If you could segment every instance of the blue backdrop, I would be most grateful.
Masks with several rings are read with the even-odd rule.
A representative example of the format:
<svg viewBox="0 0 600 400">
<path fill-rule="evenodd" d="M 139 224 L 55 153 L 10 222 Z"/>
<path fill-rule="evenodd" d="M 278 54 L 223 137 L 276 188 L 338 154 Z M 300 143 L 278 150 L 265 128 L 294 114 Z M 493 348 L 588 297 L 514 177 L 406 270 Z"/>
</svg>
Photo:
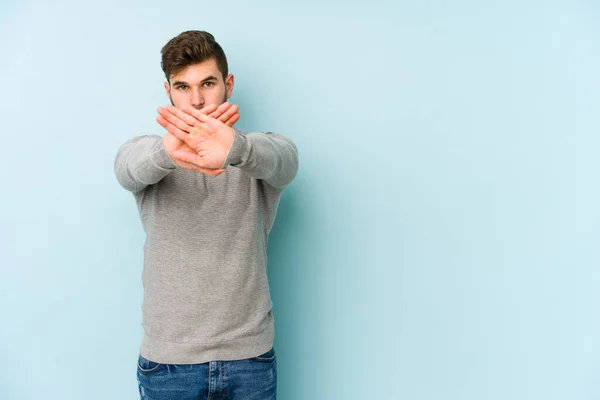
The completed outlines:
<svg viewBox="0 0 600 400">
<path fill-rule="evenodd" d="M 159 49 L 172 37 L 187 29 L 209 30 L 224 47 L 237 82 L 232 100 L 241 106 L 240 129 L 279 132 L 295 140 L 300 152 L 300 174 L 285 191 L 270 239 L 268 272 L 274 306 L 280 399 L 406 399 L 417 400 L 596 399 L 600 397 L 600 324 L 597 311 L 600 300 L 600 184 L 600 115 L 600 4 L 596 1 L 454 1 L 418 0 L 340 2 L 330 0 L 293 2 L 231 0 L 227 2 L 163 1 L 4 1 L 0 6 L 1 147 L 0 268 L 0 399 L 122 400 L 137 398 L 136 363 L 141 334 L 141 279 L 143 234 L 133 196 L 118 185 L 112 170 L 117 147 L 132 136 L 164 133 L 155 120 L 157 106 L 166 105 Z"/>
</svg>

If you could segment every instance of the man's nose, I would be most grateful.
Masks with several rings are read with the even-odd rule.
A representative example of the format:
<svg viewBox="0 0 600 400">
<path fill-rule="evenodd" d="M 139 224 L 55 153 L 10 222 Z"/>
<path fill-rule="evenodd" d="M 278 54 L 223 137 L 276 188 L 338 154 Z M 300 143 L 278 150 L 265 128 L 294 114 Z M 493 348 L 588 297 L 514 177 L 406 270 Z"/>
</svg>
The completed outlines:
<svg viewBox="0 0 600 400">
<path fill-rule="evenodd" d="M 202 94 L 199 90 L 194 90 L 192 96 L 192 106 L 197 109 L 199 109 L 203 108 L 204 102 L 204 100 Z"/>
</svg>

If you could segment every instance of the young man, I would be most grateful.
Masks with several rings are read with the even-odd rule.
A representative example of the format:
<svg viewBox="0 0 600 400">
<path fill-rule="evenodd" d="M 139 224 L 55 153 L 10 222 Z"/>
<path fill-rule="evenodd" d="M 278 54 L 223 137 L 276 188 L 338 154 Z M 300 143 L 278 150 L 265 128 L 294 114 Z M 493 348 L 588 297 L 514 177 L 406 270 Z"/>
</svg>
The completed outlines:
<svg viewBox="0 0 600 400">
<path fill-rule="evenodd" d="M 140 349 L 137 372 L 141 399 L 221 399 L 243 400 L 276 398 L 277 366 L 274 347 L 274 320 L 266 271 L 268 236 L 274 221 L 282 191 L 296 176 L 298 168 L 298 151 L 291 139 L 275 133 L 246 133 L 232 126 L 239 118 L 238 108 L 226 102 L 233 92 L 234 77 L 229 73 L 225 53 L 210 33 L 199 31 L 186 31 L 171 40 L 162 48 L 162 68 L 166 76 L 165 89 L 172 105 L 158 109 L 157 121 L 168 131 L 165 136 L 145 135 L 132 138 L 118 149 L 114 166 L 118 183 L 134 195 L 146 235 L 142 280 L 144 291 L 142 310 L 144 334 Z"/>
</svg>

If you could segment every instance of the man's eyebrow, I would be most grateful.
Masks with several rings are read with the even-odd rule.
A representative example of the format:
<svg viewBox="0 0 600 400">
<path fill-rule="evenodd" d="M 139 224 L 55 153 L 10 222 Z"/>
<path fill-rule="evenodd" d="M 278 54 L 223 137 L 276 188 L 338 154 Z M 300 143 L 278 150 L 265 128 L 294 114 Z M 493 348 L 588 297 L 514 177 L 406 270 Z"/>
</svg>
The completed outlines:
<svg viewBox="0 0 600 400">
<path fill-rule="evenodd" d="M 218 79 L 214 76 L 209 76 L 207 77 L 201 81 L 201 84 L 212 80 L 216 80 Z M 189 85 L 187 82 L 183 81 L 176 81 L 172 83 L 173 86 L 182 85 Z"/>
</svg>

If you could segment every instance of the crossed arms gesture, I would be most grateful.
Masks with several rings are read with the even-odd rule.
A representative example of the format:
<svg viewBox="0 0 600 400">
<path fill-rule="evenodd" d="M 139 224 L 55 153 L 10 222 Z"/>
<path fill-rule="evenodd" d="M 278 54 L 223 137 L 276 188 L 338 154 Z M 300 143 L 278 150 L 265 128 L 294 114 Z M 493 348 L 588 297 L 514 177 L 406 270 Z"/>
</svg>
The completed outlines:
<svg viewBox="0 0 600 400">
<path fill-rule="evenodd" d="M 179 167 L 204 173 L 214 177 L 225 171 L 224 164 L 234 139 L 235 134 L 232 127 L 239 118 L 238 106 L 226 102 L 217 107 L 216 105 L 210 105 L 200 110 L 189 107 L 179 109 L 170 105 L 158 108 L 157 122 L 169 132 L 163 138 L 163 146 Z"/>
</svg>

